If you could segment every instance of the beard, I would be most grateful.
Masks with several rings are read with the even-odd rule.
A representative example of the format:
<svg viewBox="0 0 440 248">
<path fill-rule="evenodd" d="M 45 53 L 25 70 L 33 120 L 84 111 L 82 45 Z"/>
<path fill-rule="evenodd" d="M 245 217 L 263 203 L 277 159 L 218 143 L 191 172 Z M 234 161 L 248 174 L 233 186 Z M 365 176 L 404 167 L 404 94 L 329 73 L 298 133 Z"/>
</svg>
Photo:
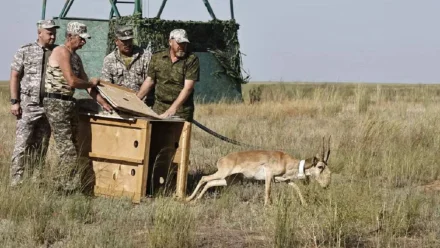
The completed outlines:
<svg viewBox="0 0 440 248">
<path fill-rule="evenodd" d="M 185 51 L 177 51 L 176 53 L 176 57 L 181 58 L 185 57 L 186 53 Z"/>
<path fill-rule="evenodd" d="M 125 54 L 126 55 L 132 55 L 132 48 L 130 47 L 123 47 L 123 51 Z"/>
</svg>

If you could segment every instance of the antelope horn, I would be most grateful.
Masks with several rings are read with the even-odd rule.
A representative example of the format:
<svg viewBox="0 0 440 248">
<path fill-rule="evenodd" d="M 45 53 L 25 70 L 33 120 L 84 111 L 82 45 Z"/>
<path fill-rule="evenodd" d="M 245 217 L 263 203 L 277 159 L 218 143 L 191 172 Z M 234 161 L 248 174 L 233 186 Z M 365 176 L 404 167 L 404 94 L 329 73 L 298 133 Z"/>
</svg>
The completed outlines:
<svg viewBox="0 0 440 248">
<path fill-rule="evenodd" d="M 330 142 L 331 136 L 329 136 L 328 141 L 328 147 L 326 155 L 324 159 L 324 160 L 327 164 L 328 158 L 329 160 L 330 150 Z"/>
<path fill-rule="evenodd" d="M 325 144 L 325 139 L 323 136 L 322 149 L 322 154 L 320 159 L 324 159 L 325 153 L 325 146 L 324 148 Z"/>
</svg>

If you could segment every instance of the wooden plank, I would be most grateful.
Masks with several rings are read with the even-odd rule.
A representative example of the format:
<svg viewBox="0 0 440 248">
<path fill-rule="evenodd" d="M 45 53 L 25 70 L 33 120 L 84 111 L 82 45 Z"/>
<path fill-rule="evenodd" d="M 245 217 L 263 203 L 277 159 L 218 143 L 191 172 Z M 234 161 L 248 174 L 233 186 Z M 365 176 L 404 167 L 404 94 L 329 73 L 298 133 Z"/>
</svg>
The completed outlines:
<svg viewBox="0 0 440 248">
<path fill-rule="evenodd" d="M 147 186 L 148 181 L 149 163 L 150 150 L 151 140 L 151 135 L 152 127 L 151 123 L 148 123 L 147 128 L 145 132 L 146 133 L 145 138 L 142 142 L 145 142 L 144 162 L 143 164 L 144 168 L 142 172 L 143 173 L 142 178 L 140 185 L 141 191 L 141 197 L 146 196 Z"/>
<path fill-rule="evenodd" d="M 99 83 L 101 85 L 111 86 L 121 90 L 124 91 L 132 93 L 135 93 L 136 95 L 136 91 L 133 90 L 123 86 L 115 85 L 117 84 L 112 84 L 111 82 L 100 80 Z"/>
<path fill-rule="evenodd" d="M 125 195 L 133 195 L 132 201 L 139 202 L 142 195 L 142 190 L 139 186 L 139 181 L 142 181 L 143 172 L 145 167 L 141 164 L 142 165 L 131 164 L 124 162 L 119 163 L 115 163 L 103 161 L 92 161 L 94 173 L 95 173 L 95 194 L 102 194 L 110 196 L 121 196 L 121 192 Z"/>
<path fill-rule="evenodd" d="M 106 160 L 110 160 L 123 161 L 131 163 L 143 164 L 144 160 L 133 159 L 125 157 L 121 157 L 108 155 L 99 154 L 91 152 L 88 153 L 90 154 L 88 154 L 90 158 L 94 158 Z"/>
<path fill-rule="evenodd" d="M 185 122 L 183 129 L 182 128 L 181 141 L 179 146 L 181 149 L 180 162 L 178 168 L 177 176 L 176 195 L 179 199 L 184 199 L 186 195 L 187 178 L 189 159 L 190 149 L 191 129 L 192 127 L 190 122 Z"/>
<path fill-rule="evenodd" d="M 94 118 L 98 117 L 106 119 L 112 119 L 129 121 L 134 122 L 135 120 L 135 118 L 133 116 L 122 113 L 117 113 L 117 111 L 113 111 L 112 113 L 104 112 L 96 112 L 98 113 L 87 112 L 83 110 L 80 110 L 79 115 L 81 116 L 83 115 L 88 116 Z"/>
<path fill-rule="evenodd" d="M 178 163 L 176 164 L 180 163 L 182 154 L 182 150 L 180 145 L 176 151 L 175 155 L 173 159 L 173 163 Z M 180 140 L 179 143 L 179 144 L 183 143 L 181 141 L 183 140 Z"/>
<path fill-rule="evenodd" d="M 123 127 L 115 125 L 104 125 L 92 123 L 91 128 L 92 137 L 91 138 L 91 153 L 106 157 L 114 157 L 123 158 L 128 161 L 144 161 L 145 142 L 142 142 L 146 135 L 146 129 L 133 128 L 129 127 Z"/>
<path fill-rule="evenodd" d="M 91 117 L 90 120 L 91 123 L 95 124 L 99 124 L 112 126 L 125 127 L 135 128 L 144 129 L 146 128 L 146 121 L 144 120 L 135 120 L 131 121 L 127 120 L 127 121 L 120 120 L 116 120 L 104 119 L 100 117 L 94 118 L 96 117 Z"/>
<path fill-rule="evenodd" d="M 119 110 L 131 113 L 135 115 L 142 116 L 146 116 L 154 118 L 160 119 L 158 114 L 156 113 L 141 100 L 138 98 L 134 92 L 127 91 L 126 89 L 123 89 L 119 86 L 113 84 L 109 84 L 103 83 L 105 84 L 98 85 L 97 88 L 101 95 L 115 108 Z"/>
</svg>

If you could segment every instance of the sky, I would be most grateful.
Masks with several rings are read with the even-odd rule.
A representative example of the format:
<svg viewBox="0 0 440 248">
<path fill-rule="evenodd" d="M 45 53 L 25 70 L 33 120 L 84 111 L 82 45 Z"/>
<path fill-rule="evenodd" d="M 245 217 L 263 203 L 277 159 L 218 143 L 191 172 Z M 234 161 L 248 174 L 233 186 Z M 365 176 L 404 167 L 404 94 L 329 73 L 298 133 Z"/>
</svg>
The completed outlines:
<svg viewBox="0 0 440 248">
<path fill-rule="evenodd" d="M 234 0 L 235 19 L 240 24 L 239 37 L 243 59 L 243 69 L 249 73 L 252 81 L 288 82 L 293 81 L 316 82 L 371 82 L 394 83 L 440 83 L 440 32 L 438 26 L 440 22 L 440 0 L 358 0 L 279 0 L 275 1 L 251 0 Z M 36 39 L 36 23 L 41 17 L 42 0 L 15 0 L 3 3 L 0 21 L 3 25 L 2 48 L 0 52 L 0 79 L 8 80 L 13 55 L 19 47 Z M 160 18 L 170 20 L 192 20 L 207 21 L 211 19 L 202 0 L 169 0 Z M 67 16 L 72 17 L 108 18 L 110 7 L 108 0 L 76 0 Z M 218 19 L 230 19 L 229 0 L 209 0 Z M 162 0 L 143 0 L 143 16 L 154 17 L 157 13 Z M 47 0 L 46 19 L 59 15 L 65 0 Z M 120 5 L 121 15 L 130 15 L 133 11 L 133 5 Z"/>
</svg>

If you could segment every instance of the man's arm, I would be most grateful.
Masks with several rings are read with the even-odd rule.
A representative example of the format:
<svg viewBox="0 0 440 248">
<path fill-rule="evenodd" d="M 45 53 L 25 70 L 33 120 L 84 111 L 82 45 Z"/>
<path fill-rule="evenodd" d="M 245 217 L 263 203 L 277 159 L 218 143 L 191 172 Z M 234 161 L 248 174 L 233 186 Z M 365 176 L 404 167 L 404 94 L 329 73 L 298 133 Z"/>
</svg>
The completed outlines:
<svg viewBox="0 0 440 248">
<path fill-rule="evenodd" d="M 104 109 L 105 110 L 111 113 L 113 109 L 111 105 L 109 105 L 107 101 L 101 96 L 95 86 L 94 88 L 87 88 L 87 90 L 90 96 L 100 104 Z M 80 74 L 80 78 L 86 81 L 89 81 L 88 77 L 84 69 L 83 64 L 81 61 Z M 100 79 L 92 78 L 92 80 L 96 80 L 99 82 Z"/>
<path fill-rule="evenodd" d="M 17 71 L 13 70 L 11 70 L 10 81 L 10 91 L 11 99 L 20 99 L 19 93 L 20 89 L 20 77 L 21 73 Z M 11 106 L 11 112 L 14 116 L 18 116 L 17 117 L 21 115 L 21 110 L 20 103 L 16 103 Z"/>
<path fill-rule="evenodd" d="M 80 64 L 80 79 L 81 79 L 88 82 L 89 80 L 89 79 L 84 69 L 83 64 L 81 59 L 80 58 L 81 63 Z"/>
<path fill-rule="evenodd" d="M 194 86 L 196 81 L 192 80 L 185 80 L 184 85 L 184 87 L 177 98 L 170 107 L 167 111 L 160 115 L 161 118 L 167 118 L 173 116 L 182 105 L 188 98 L 194 89 Z"/>
<path fill-rule="evenodd" d="M 155 83 L 156 78 L 155 67 L 155 56 L 152 56 L 147 67 L 147 76 L 140 89 L 138 93 L 137 92 L 137 97 L 142 100 L 150 91 L 153 87 Z"/>
<path fill-rule="evenodd" d="M 154 86 L 154 82 L 152 78 L 148 76 L 143 83 L 138 93 L 136 94 L 139 99 L 143 99 L 150 91 L 153 87 Z"/>
<path fill-rule="evenodd" d="M 10 79 L 10 93 L 11 99 L 20 99 L 20 77 L 21 73 L 17 71 L 13 70 L 11 70 Z"/>
<path fill-rule="evenodd" d="M 23 72 L 24 66 L 24 53 L 22 49 L 21 49 L 17 51 L 18 52 L 14 55 L 14 59 L 11 65 L 11 71 L 9 83 L 10 83 L 10 95 L 11 99 L 15 99 L 19 100 L 20 98 L 20 83 Z M 21 108 L 19 103 L 18 103 L 11 105 L 11 113 L 15 116 L 19 117 L 21 114 Z"/>
<path fill-rule="evenodd" d="M 101 76 L 100 78 L 101 80 L 109 82 L 114 83 L 112 79 L 113 78 L 111 74 L 111 65 L 112 65 L 110 57 L 109 56 L 111 55 L 109 55 L 104 58 L 103 65 L 101 72 Z"/>
<path fill-rule="evenodd" d="M 68 84 L 71 88 L 85 89 L 93 87 L 95 87 L 98 82 L 98 80 L 93 80 L 90 82 L 75 76 L 72 70 L 70 60 L 71 55 L 69 51 L 65 48 L 61 47 L 56 47 L 51 55 L 52 59 L 53 59 L 57 61 L 60 68 L 63 73 L 63 75 L 66 80 Z M 82 77 L 81 74 L 80 77 Z M 49 60 L 51 59 L 50 57 Z"/>
</svg>

